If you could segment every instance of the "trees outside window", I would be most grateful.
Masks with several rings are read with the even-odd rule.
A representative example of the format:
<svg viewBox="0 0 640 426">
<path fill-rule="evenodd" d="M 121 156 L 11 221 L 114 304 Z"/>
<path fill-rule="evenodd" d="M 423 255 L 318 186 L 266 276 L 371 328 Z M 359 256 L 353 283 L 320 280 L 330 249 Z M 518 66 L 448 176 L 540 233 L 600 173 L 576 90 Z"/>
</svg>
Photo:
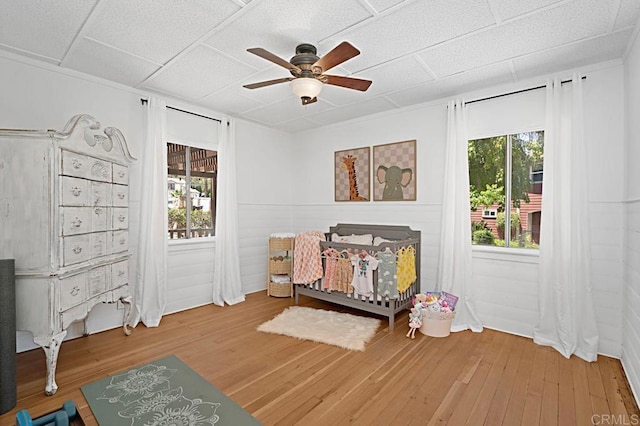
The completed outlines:
<svg viewBox="0 0 640 426">
<path fill-rule="evenodd" d="M 470 190 L 470 205 L 472 225 L 472 242 L 478 245 L 491 245 L 507 247 L 538 248 L 540 239 L 540 226 L 543 172 L 544 131 L 533 131 L 472 140 L 468 144 L 468 151 Z M 493 210 L 498 211 L 494 218 L 485 213 Z"/>
<path fill-rule="evenodd" d="M 167 148 L 168 170 L 167 196 L 168 202 L 168 238 L 173 239 L 184 239 L 213 236 L 215 228 L 215 221 L 217 182 L 217 152 L 209 150 L 172 143 L 168 143 Z"/>
</svg>

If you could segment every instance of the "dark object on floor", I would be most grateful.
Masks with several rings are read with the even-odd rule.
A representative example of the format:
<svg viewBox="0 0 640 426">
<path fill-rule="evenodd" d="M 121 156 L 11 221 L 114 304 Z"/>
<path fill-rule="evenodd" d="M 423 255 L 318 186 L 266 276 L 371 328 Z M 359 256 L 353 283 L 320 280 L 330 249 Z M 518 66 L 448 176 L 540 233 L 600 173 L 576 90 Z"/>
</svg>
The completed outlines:
<svg viewBox="0 0 640 426">
<path fill-rule="evenodd" d="M 74 401 L 66 401 L 61 409 L 33 420 L 26 409 L 20 410 L 16 415 L 16 426 L 69 426 L 69 420 L 74 418 L 77 413 L 76 407 Z"/>
<path fill-rule="evenodd" d="M 16 305 L 15 282 L 15 263 L 14 259 L 0 259 L 0 324 L 3 324 L 0 328 L 0 414 L 6 413 L 15 407 L 17 400 L 16 367 Z"/>
</svg>

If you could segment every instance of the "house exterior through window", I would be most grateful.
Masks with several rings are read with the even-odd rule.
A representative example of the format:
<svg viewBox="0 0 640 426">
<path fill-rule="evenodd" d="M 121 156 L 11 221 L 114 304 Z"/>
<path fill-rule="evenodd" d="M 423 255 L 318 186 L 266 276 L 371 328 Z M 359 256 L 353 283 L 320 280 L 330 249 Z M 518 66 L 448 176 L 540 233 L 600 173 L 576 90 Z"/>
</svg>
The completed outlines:
<svg viewBox="0 0 640 426">
<path fill-rule="evenodd" d="M 167 143 L 168 180 L 167 185 L 168 224 L 168 239 L 187 239 L 213 236 L 215 228 L 217 184 L 217 151 L 172 143 Z"/>
<path fill-rule="evenodd" d="M 538 249 L 540 240 L 540 225 L 542 204 L 544 131 L 532 131 L 472 140 L 468 142 L 468 151 L 470 190 L 470 208 L 473 244 L 506 247 L 530 248 Z"/>
</svg>

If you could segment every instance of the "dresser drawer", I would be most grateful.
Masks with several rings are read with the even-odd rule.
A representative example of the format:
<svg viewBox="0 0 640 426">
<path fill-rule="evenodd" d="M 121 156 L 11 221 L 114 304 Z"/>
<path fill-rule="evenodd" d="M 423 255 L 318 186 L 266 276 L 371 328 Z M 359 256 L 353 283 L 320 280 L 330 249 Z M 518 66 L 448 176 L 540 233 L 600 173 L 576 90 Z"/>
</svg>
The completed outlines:
<svg viewBox="0 0 640 426">
<path fill-rule="evenodd" d="M 67 236 L 62 238 L 63 265 L 66 266 L 85 261 L 92 257 L 91 251 L 91 234 L 81 234 L 83 235 Z"/>
<path fill-rule="evenodd" d="M 89 181 L 82 179 L 64 176 L 61 180 L 61 205 L 66 206 L 89 206 Z"/>
<path fill-rule="evenodd" d="M 128 231 L 124 230 L 120 231 L 112 231 L 112 243 L 111 245 L 112 249 L 112 253 L 116 253 L 123 252 L 127 251 L 129 247 L 129 238 Z"/>
<path fill-rule="evenodd" d="M 112 205 L 116 207 L 124 207 L 128 206 L 129 202 L 128 190 L 128 186 L 123 185 L 113 184 L 112 187 Z"/>
<path fill-rule="evenodd" d="M 91 228 L 91 208 L 83 207 L 61 207 L 61 213 L 62 235 L 72 235 L 90 232 Z"/>
<path fill-rule="evenodd" d="M 68 176 L 72 176 L 84 178 L 89 178 L 90 174 L 90 162 L 89 157 L 64 150 L 63 149 L 61 158 L 62 164 L 61 170 L 63 175 Z"/>
<path fill-rule="evenodd" d="M 110 234 L 107 232 L 90 233 L 90 248 L 91 246 L 90 258 L 94 258 L 102 256 L 109 254 L 109 240 Z"/>
<path fill-rule="evenodd" d="M 113 183 L 127 185 L 129 181 L 129 172 L 128 167 L 117 164 L 113 164 L 113 174 L 112 178 Z"/>
<path fill-rule="evenodd" d="M 95 206 L 111 206 L 111 184 L 103 182 L 91 181 L 91 203 L 88 205 Z"/>
<path fill-rule="evenodd" d="M 88 297 L 90 298 L 105 292 L 109 289 L 108 281 L 108 270 L 109 266 L 105 266 L 90 270 L 88 273 Z"/>
<path fill-rule="evenodd" d="M 109 209 L 105 207 L 98 207 L 100 206 L 90 208 L 91 220 L 91 231 L 94 232 L 105 231 L 108 229 Z"/>
<path fill-rule="evenodd" d="M 86 300 L 86 277 L 85 273 L 84 273 L 62 279 L 58 283 L 58 291 L 59 303 L 58 307 L 60 312 L 82 303 Z"/>
<path fill-rule="evenodd" d="M 111 267 L 111 282 L 112 288 L 117 288 L 129 282 L 129 276 L 128 259 L 120 262 L 112 264 Z"/>
<path fill-rule="evenodd" d="M 129 221 L 128 212 L 128 208 L 115 208 L 115 206 L 112 210 L 112 228 L 110 228 L 114 230 L 123 229 L 128 229 L 128 219 Z"/>
</svg>

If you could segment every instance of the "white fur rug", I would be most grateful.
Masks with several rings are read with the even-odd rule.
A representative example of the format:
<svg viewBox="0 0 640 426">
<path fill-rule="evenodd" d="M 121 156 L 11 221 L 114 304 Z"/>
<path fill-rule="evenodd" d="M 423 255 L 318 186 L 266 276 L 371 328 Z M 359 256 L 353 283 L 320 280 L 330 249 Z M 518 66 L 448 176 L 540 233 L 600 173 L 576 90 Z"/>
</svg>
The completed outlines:
<svg viewBox="0 0 640 426">
<path fill-rule="evenodd" d="M 329 344 L 356 351 L 364 351 L 365 345 L 374 335 L 379 326 L 381 321 L 377 319 L 330 311 L 297 306 L 293 306 L 286 309 L 273 319 L 260 325 L 257 330 L 264 332 L 284 335 Z"/>
</svg>

